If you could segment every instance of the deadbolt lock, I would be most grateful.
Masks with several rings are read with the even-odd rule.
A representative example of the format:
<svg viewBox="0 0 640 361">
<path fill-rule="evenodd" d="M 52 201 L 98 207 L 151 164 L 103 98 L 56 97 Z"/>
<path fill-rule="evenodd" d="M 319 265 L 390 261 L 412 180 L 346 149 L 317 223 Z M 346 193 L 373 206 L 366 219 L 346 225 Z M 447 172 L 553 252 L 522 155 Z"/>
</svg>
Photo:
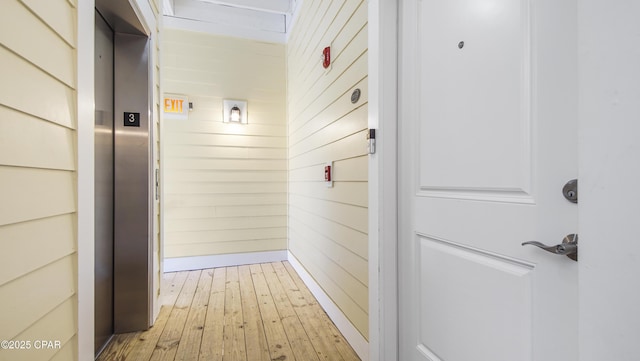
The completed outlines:
<svg viewBox="0 0 640 361">
<path fill-rule="evenodd" d="M 572 179 L 565 184 L 562 190 L 562 192 L 565 198 L 569 201 L 573 203 L 578 203 L 578 180 L 576 179 Z"/>
</svg>

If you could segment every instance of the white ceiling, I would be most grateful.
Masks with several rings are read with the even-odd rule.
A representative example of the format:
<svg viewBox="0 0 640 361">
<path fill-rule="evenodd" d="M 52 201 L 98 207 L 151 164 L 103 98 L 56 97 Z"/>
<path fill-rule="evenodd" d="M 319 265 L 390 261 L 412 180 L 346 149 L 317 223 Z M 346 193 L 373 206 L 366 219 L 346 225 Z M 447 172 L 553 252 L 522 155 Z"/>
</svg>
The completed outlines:
<svg viewBox="0 0 640 361">
<path fill-rule="evenodd" d="M 254 39 L 258 40 L 284 43 L 296 12 L 302 0 L 163 0 L 164 27 L 173 28 Z"/>
</svg>

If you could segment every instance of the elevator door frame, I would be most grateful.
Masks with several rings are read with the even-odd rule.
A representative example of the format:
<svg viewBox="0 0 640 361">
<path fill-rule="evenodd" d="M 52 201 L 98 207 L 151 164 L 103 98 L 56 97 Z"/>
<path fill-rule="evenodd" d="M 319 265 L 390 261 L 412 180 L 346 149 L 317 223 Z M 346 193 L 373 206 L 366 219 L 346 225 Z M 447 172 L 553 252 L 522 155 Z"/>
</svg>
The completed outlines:
<svg viewBox="0 0 640 361">
<path fill-rule="evenodd" d="M 153 188 L 153 152 L 152 97 L 153 75 L 151 67 L 151 41 L 148 32 L 134 6 L 127 0 L 96 0 L 95 6 L 114 31 L 114 271 L 113 325 L 115 334 L 143 330 L 153 325 L 153 287 L 153 217 L 154 213 Z M 139 126 L 134 126 L 125 119 L 125 113 L 138 113 Z"/>
</svg>

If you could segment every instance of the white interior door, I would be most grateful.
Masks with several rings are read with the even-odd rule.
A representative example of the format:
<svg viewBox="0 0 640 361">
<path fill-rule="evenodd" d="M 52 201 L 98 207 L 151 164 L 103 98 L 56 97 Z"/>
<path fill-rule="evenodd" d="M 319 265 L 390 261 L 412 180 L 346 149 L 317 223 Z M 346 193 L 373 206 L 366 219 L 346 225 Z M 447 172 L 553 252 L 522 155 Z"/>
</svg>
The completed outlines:
<svg viewBox="0 0 640 361">
<path fill-rule="evenodd" d="M 400 360 L 487 361 L 577 361 L 577 262 L 521 243 L 534 240 L 555 246 L 568 234 L 577 233 L 577 205 L 566 200 L 562 193 L 563 184 L 577 176 L 577 14 L 575 1 L 531 0 L 401 0 L 400 18 L 399 103 L 400 164 L 399 257 Z"/>
</svg>

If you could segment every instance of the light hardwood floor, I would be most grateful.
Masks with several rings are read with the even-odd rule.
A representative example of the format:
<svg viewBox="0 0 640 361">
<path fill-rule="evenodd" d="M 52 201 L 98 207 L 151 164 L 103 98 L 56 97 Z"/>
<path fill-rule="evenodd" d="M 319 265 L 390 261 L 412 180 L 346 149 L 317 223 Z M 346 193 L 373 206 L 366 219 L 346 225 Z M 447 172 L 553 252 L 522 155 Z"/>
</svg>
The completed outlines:
<svg viewBox="0 0 640 361">
<path fill-rule="evenodd" d="M 310 361 L 317 360 L 340 361 L 360 360 L 288 262 L 270 263 L 170 273 L 164 274 L 162 299 L 163 305 L 155 325 L 147 331 L 116 335 L 99 357 L 100 361 L 126 360 L 131 361 L 164 360 L 239 361 Z"/>
</svg>

